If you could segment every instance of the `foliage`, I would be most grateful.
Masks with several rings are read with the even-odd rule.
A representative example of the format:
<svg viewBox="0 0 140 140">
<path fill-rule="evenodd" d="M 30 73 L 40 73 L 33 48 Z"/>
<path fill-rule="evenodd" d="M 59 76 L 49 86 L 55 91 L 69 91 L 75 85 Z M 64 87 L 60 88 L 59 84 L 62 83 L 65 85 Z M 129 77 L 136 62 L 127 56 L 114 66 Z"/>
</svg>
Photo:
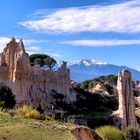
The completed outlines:
<svg viewBox="0 0 140 140">
<path fill-rule="evenodd" d="M 35 116 L 39 115 L 39 112 L 35 109 L 30 108 L 32 107 L 26 106 L 22 106 L 24 107 L 20 107 L 16 109 L 16 115 L 20 115 L 24 117 L 31 118 L 35 117 Z"/>
<path fill-rule="evenodd" d="M 117 128 L 113 126 L 103 126 L 101 127 L 95 129 L 97 130 L 95 130 L 99 136 L 100 136 L 104 139 L 102 140 L 124 140 L 124 138 L 122 132 Z"/>
<path fill-rule="evenodd" d="M 22 106 L 24 107 L 20 107 L 15 110 L 15 113 L 11 112 L 10 114 L 12 114 L 12 113 L 16 115 L 17 116 L 21 116 L 27 118 L 31 118 L 45 120 L 51 120 L 53 119 L 49 116 L 42 114 L 40 114 L 37 110 L 32 108 L 28 106 Z"/>
<path fill-rule="evenodd" d="M 43 66 L 44 64 L 43 58 L 44 59 L 50 56 L 43 54 L 33 54 L 29 56 L 30 61 L 31 65 L 35 65 L 35 60 L 39 60 L 40 59 L 41 63 L 40 61 L 40 66 Z"/>
<path fill-rule="evenodd" d="M 52 69 L 55 65 L 56 64 L 56 60 L 53 58 L 47 55 L 43 54 L 33 54 L 29 56 L 30 62 L 32 66 L 37 64 L 38 65 L 41 67 L 45 65 L 47 65 L 49 69 L 49 70 L 53 70 Z"/>
<path fill-rule="evenodd" d="M 80 88 L 82 88 L 86 90 L 89 90 L 94 87 L 99 83 L 103 83 L 103 84 L 107 83 L 107 85 L 110 89 L 110 86 L 112 89 L 112 85 L 116 85 L 117 83 L 117 76 L 112 74 L 111 75 L 103 76 L 98 77 L 91 80 L 87 80 L 79 84 Z"/>
<path fill-rule="evenodd" d="M 104 83 L 106 81 L 114 82 L 112 81 L 117 82 L 117 76 L 112 74 L 110 75 L 104 76 L 100 76 L 100 77 L 93 79 L 96 81 Z"/>
<path fill-rule="evenodd" d="M 56 60 L 50 57 L 48 57 L 44 59 L 44 63 L 48 66 L 50 71 L 51 71 L 54 66 L 55 66 L 56 62 Z"/>
<path fill-rule="evenodd" d="M 76 97 L 77 99 L 77 100 L 74 104 L 78 110 L 87 109 L 91 109 L 95 110 L 101 107 L 102 105 L 105 108 L 113 110 L 116 110 L 118 107 L 118 100 L 112 96 L 108 96 L 99 94 L 96 93 L 92 94 L 83 90 L 84 89 L 76 88 L 75 89 L 77 93 Z"/>
<path fill-rule="evenodd" d="M 15 98 L 15 97 L 12 92 L 10 88 L 5 85 L 0 85 L 0 107 L 4 109 L 5 108 L 6 109 L 10 109 L 14 107 L 16 103 Z"/>
<path fill-rule="evenodd" d="M 89 118 L 88 121 L 88 126 L 93 129 L 97 128 L 95 127 L 100 127 L 106 125 L 113 125 L 114 123 L 111 117 L 110 118 L 111 111 L 109 115 L 109 112 L 92 112 L 94 113 L 93 116 L 95 118 Z"/>
<path fill-rule="evenodd" d="M 140 138 L 140 129 L 133 127 L 129 126 L 131 127 L 129 127 L 124 131 L 124 135 L 126 140 L 139 140 Z"/>
<path fill-rule="evenodd" d="M 81 83 L 80 84 L 80 88 L 87 89 L 88 91 L 89 87 L 89 84 L 94 80 L 87 80 Z"/>
</svg>

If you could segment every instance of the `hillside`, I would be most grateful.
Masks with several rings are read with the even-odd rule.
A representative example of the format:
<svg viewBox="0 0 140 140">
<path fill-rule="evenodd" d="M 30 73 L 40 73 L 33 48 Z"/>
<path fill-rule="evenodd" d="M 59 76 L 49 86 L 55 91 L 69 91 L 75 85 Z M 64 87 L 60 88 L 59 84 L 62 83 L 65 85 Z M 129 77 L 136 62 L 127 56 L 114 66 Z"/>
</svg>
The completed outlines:
<svg viewBox="0 0 140 140">
<path fill-rule="evenodd" d="M 43 120 L 30 118 L 26 118 L 21 116 L 12 116 L 5 112 L 1 111 L 0 112 L 0 140 L 6 139 L 7 140 L 81 140 L 85 139 L 92 140 L 102 140 L 94 131 L 86 127 L 74 125 L 75 124 L 65 123 L 60 122 L 53 120 Z"/>
<path fill-rule="evenodd" d="M 67 131 L 66 131 L 59 129 L 50 127 L 50 125 L 53 125 L 53 122 L 42 121 L 33 119 L 28 119 L 20 117 L 13 117 L 7 114 L 0 114 L 0 140 L 4 139 L 11 140 L 47 140 L 54 140 L 58 139 L 65 140 L 73 140 L 73 136 Z"/>
</svg>

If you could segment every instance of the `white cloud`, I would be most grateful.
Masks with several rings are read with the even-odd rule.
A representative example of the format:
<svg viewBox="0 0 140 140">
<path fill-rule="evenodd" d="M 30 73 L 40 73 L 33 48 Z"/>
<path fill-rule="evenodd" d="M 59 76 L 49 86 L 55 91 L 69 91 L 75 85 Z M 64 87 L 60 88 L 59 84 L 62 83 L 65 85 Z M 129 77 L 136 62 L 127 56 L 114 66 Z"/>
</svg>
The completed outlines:
<svg viewBox="0 0 140 140">
<path fill-rule="evenodd" d="M 32 46 L 30 47 L 29 47 L 25 50 L 30 54 L 40 53 L 39 52 L 40 50 L 38 46 Z"/>
<path fill-rule="evenodd" d="M 62 55 L 58 52 L 54 52 L 56 53 L 46 53 L 52 57 L 57 58 L 61 56 Z"/>
<path fill-rule="evenodd" d="M 32 54 L 36 54 L 37 53 L 50 55 L 52 57 L 56 58 L 60 57 L 62 52 L 61 51 L 57 52 L 56 51 L 51 49 L 52 50 L 47 49 L 46 51 L 45 49 L 45 53 L 41 48 L 43 47 L 39 46 L 32 46 L 27 48 L 27 52 L 31 55 Z"/>
<path fill-rule="evenodd" d="M 23 41 L 25 45 L 26 46 L 30 46 L 31 45 L 40 43 L 47 42 L 47 40 L 42 40 L 28 39 L 29 40 L 25 39 Z M 6 45 L 6 44 L 10 42 L 11 38 L 5 37 L 0 37 L 0 51 L 4 50 L 3 49 Z M 36 47 L 32 46 L 33 47 L 29 47 L 30 49 L 38 51 L 37 50 L 37 49 L 40 50 Z M 15 39 L 18 41 L 19 41 L 19 39 Z"/>
<path fill-rule="evenodd" d="M 2 51 L 6 45 L 10 40 L 9 38 L 5 37 L 0 37 L 0 52 L 2 52 Z"/>
<path fill-rule="evenodd" d="M 46 52 L 45 52 L 41 49 L 42 47 L 37 45 L 40 43 L 47 42 L 47 40 L 40 40 L 30 39 L 26 40 L 27 39 L 23 40 L 24 44 L 25 44 L 26 50 L 29 54 L 42 53 L 47 54 L 51 56 L 56 58 L 61 56 L 61 53 L 63 52 L 57 52 L 54 50 L 46 50 Z M 0 37 L 0 52 L 2 52 L 5 47 L 8 42 L 9 44 L 9 42 L 11 39 L 7 37 Z M 18 41 L 19 41 L 19 39 L 15 39 Z"/>
<path fill-rule="evenodd" d="M 60 42 L 60 44 L 64 44 L 78 46 L 89 46 L 98 47 L 102 46 L 100 47 L 107 46 L 116 46 L 131 45 L 140 45 L 140 40 L 116 40 L 118 39 L 112 40 L 113 39 L 109 40 L 75 40 Z"/>
<path fill-rule="evenodd" d="M 138 0 L 134 0 L 127 2 L 118 4 L 110 5 L 102 6 L 104 5 L 99 5 L 93 6 L 69 8 L 61 9 L 57 9 L 50 12 L 51 11 L 43 11 L 39 14 L 38 19 L 36 18 L 32 20 L 22 22 L 18 23 L 23 26 L 32 30 L 35 30 L 39 32 L 48 33 L 61 33 L 65 32 L 69 33 L 82 32 L 86 31 L 91 32 L 114 32 L 127 33 L 125 32 L 131 33 L 135 33 L 140 32 L 140 1 Z"/>
<path fill-rule="evenodd" d="M 41 43 L 47 42 L 47 40 L 39 40 L 32 39 L 28 40 L 23 40 L 23 41 L 25 44 L 26 45 L 36 44 Z"/>
</svg>

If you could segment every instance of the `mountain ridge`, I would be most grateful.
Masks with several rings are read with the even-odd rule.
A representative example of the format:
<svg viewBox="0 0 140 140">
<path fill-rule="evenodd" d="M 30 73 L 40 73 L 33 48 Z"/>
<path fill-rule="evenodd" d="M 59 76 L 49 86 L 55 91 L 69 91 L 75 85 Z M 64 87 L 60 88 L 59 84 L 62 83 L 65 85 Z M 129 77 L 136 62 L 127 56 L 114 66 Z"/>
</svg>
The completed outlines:
<svg viewBox="0 0 140 140">
<path fill-rule="evenodd" d="M 91 59 L 83 59 L 76 61 L 72 62 L 68 62 L 68 68 L 70 69 L 71 73 L 71 79 L 77 82 L 81 82 L 85 80 L 92 79 L 99 76 L 112 74 L 117 75 L 119 74 L 117 73 L 123 69 L 126 69 L 130 71 L 132 74 L 133 79 L 136 80 L 140 80 L 140 71 L 126 66 L 120 66 L 113 64 L 107 63 L 103 61 Z"/>
<path fill-rule="evenodd" d="M 127 66 L 122 65 L 122 66 L 117 65 L 105 62 L 100 60 L 90 59 L 83 59 L 75 61 L 67 62 L 67 66 L 70 71 L 71 80 L 73 80 L 77 82 L 82 82 L 86 80 L 93 79 L 100 76 L 104 76 L 112 74 L 117 75 L 118 75 L 119 71 L 125 69 L 129 70 L 132 74 L 133 81 L 134 80 L 140 80 L 140 71 L 133 68 L 131 68 Z M 57 70 L 61 65 L 63 61 L 57 61 L 57 63 L 53 69 L 53 70 Z M 42 67 L 43 69 L 48 70 L 48 68 L 46 65 Z"/>
</svg>

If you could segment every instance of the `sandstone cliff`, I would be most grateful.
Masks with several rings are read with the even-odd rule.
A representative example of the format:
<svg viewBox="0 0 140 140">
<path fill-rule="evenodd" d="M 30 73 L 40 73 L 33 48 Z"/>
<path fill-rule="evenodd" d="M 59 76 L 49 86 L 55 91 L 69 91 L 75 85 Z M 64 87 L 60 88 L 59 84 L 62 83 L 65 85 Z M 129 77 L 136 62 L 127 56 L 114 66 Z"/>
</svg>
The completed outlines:
<svg viewBox="0 0 140 140">
<path fill-rule="evenodd" d="M 38 67 L 36 67 L 30 66 L 29 56 L 28 55 L 25 51 L 24 45 L 21 39 L 18 43 L 13 37 L 11 40 L 4 49 L 2 53 L 0 55 L 0 83 L 9 86 L 12 90 L 12 91 L 16 98 L 16 106 L 20 106 L 24 104 L 30 105 L 34 107 L 36 107 L 40 106 L 45 111 L 50 104 L 51 98 L 50 93 L 54 91 L 58 93 L 59 93 L 63 94 L 66 100 L 70 102 L 75 99 L 71 95 L 70 90 L 71 86 L 70 85 L 70 73 L 66 66 L 66 65 L 65 61 L 60 68 L 56 71 L 49 71 L 43 70 Z"/>
</svg>

